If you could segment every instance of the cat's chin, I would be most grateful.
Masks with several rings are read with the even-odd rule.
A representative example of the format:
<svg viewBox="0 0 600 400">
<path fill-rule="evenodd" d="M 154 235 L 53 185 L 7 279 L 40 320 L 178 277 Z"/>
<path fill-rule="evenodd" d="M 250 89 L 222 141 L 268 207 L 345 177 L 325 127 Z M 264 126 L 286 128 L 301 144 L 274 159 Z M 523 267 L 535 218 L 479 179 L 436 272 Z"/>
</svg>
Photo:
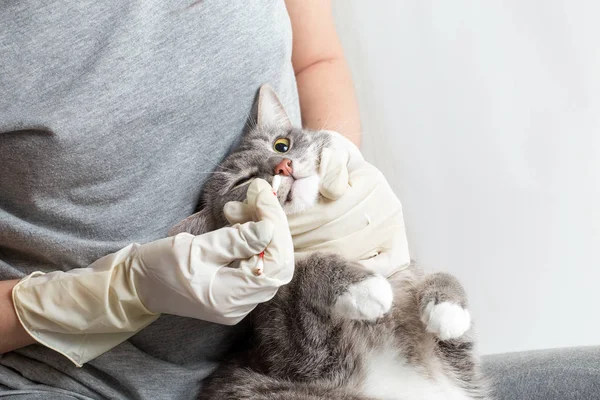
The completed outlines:
<svg viewBox="0 0 600 400">
<path fill-rule="evenodd" d="M 295 180 L 290 188 L 291 194 L 291 200 L 285 200 L 282 206 L 285 213 L 289 215 L 300 213 L 315 205 L 318 199 L 319 193 L 319 179 L 318 175 L 313 175 L 308 177 Z"/>
</svg>

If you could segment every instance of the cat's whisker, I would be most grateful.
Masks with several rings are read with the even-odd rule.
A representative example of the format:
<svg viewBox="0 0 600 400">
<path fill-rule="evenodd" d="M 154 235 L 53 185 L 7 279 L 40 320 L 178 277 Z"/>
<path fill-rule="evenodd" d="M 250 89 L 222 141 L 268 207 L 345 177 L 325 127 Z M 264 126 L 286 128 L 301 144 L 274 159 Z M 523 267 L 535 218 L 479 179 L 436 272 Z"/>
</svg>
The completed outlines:
<svg viewBox="0 0 600 400">
<path fill-rule="evenodd" d="M 217 171 L 212 171 L 208 172 L 199 172 L 199 174 L 205 175 L 222 174 L 228 174 L 227 172 Z"/>
<path fill-rule="evenodd" d="M 249 129 L 247 130 L 252 130 L 257 124 L 257 120 L 255 116 L 253 115 L 251 111 L 247 112 L 245 120 L 245 128 Z"/>
<path fill-rule="evenodd" d="M 331 117 L 331 113 L 330 111 L 325 121 L 319 130 L 324 130 L 327 125 L 328 125 L 330 117 Z"/>
</svg>

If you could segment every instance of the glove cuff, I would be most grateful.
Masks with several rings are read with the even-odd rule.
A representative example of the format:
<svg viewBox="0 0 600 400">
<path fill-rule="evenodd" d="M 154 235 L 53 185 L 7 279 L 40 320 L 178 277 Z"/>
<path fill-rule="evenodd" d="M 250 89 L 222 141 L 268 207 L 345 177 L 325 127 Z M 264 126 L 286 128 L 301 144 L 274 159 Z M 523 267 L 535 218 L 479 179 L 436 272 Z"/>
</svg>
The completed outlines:
<svg viewBox="0 0 600 400">
<path fill-rule="evenodd" d="M 132 252 L 132 245 L 118 252 L 101 259 L 87 268 L 77 269 L 66 272 L 58 271 L 46 274 L 35 272 L 24 278 L 13 288 L 12 297 L 15 311 L 22 326 L 37 342 L 62 354 L 79 367 L 85 363 L 118 345 L 158 318 L 159 314 L 153 313 L 147 309 L 139 299 L 125 253 Z"/>
</svg>

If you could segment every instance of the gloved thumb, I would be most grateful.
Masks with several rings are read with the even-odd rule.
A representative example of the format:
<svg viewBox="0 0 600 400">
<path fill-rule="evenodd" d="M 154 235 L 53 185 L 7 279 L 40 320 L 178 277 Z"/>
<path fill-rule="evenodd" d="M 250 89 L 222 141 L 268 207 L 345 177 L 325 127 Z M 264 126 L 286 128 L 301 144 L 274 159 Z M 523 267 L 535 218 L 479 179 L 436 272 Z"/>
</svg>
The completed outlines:
<svg viewBox="0 0 600 400">
<path fill-rule="evenodd" d="M 274 234 L 274 226 L 270 221 L 264 220 L 256 222 L 251 221 L 243 224 L 234 226 L 238 226 L 239 236 L 241 240 L 237 242 L 241 252 L 246 252 L 241 257 L 237 257 L 242 259 L 249 258 L 261 252 L 272 242 Z"/>
<path fill-rule="evenodd" d="M 251 184 L 248 190 L 247 197 L 248 205 L 253 208 L 257 218 L 262 221 L 269 221 L 273 224 L 274 230 L 273 239 L 264 252 L 265 274 L 271 278 L 275 278 L 287 283 L 292 278 L 294 265 L 293 260 L 294 252 L 292 239 L 288 223 L 287 218 L 278 199 L 273 193 L 272 187 L 265 181 L 260 179 L 256 179 Z"/>
<path fill-rule="evenodd" d="M 319 192 L 326 198 L 332 200 L 336 200 L 342 197 L 345 193 L 348 187 L 348 171 L 347 166 L 349 155 L 347 151 L 343 150 L 336 150 L 327 148 L 322 151 L 321 157 L 320 172 L 321 178 Z"/>
<path fill-rule="evenodd" d="M 261 179 L 255 179 L 249 186 L 247 193 L 247 198 L 244 202 L 232 201 L 225 204 L 223 211 L 226 218 L 231 224 L 242 223 L 263 219 L 258 214 L 257 206 L 258 196 L 267 196 L 269 200 L 274 200 L 272 201 L 267 201 L 267 204 L 271 203 L 276 204 L 278 209 L 282 208 L 278 204 L 277 197 L 272 197 L 273 189 L 267 182 Z"/>
<path fill-rule="evenodd" d="M 244 223 L 255 220 L 255 212 L 254 208 L 245 203 L 237 201 L 232 201 L 225 204 L 223 211 L 226 218 L 230 224 L 239 224 Z"/>
</svg>

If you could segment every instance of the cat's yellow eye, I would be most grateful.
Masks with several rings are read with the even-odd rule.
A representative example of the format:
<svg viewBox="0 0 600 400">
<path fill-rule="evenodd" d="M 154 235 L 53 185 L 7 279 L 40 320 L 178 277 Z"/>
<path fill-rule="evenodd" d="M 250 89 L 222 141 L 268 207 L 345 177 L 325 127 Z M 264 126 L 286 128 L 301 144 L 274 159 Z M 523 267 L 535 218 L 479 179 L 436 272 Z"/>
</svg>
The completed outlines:
<svg viewBox="0 0 600 400">
<path fill-rule="evenodd" d="M 286 153 L 289 151 L 290 145 L 290 140 L 286 138 L 280 138 L 275 141 L 275 142 L 273 147 L 276 152 L 281 153 Z"/>
</svg>

